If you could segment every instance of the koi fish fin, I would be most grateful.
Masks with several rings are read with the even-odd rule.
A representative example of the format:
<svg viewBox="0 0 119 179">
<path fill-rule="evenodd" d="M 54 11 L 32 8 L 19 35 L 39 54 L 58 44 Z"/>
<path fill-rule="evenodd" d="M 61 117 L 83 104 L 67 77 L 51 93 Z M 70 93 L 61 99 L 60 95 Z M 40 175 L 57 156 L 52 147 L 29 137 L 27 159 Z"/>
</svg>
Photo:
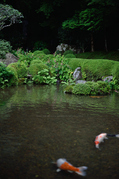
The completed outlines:
<svg viewBox="0 0 119 179">
<path fill-rule="evenodd" d="M 56 171 L 56 172 L 60 172 L 62 170 L 58 168 Z"/>
<path fill-rule="evenodd" d="M 99 144 L 96 144 L 95 147 L 99 149 Z"/>
<path fill-rule="evenodd" d="M 73 173 L 73 171 L 69 170 L 68 171 L 68 172 Z"/>
<path fill-rule="evenodd" d="M 116 134 L 116 137 L 119 138 L 119 134 Z"/>
<path fill-rule="evenodd" d="M 77 174 L 82 176 L 86 176 L 86 174 L 85 170 L 89 169 L 87 168 L 89 167 L 83 166 L 81 167 L 77 167 L 79 170 L 79 172 L 76 172 Z"/>
</svg>

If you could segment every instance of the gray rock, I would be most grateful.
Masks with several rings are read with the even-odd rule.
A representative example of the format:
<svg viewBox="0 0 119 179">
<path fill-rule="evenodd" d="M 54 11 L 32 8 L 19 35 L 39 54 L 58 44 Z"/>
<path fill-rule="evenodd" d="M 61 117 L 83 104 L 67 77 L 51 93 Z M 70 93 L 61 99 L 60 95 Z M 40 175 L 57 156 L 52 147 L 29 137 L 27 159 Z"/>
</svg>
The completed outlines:
<svg viewBox="0 0 119 179">
<path fill-rule="evenodd" d="M 108 77 L 103 78 L 105 77 L 102 77 L 102 81 L 107 81 L 108 82 L 112 81 L 113 77 L 114 76 L 106 76 Z"/>
<path fill-rule="evenodd" d="M 76 79 L 76 81 L 81 79 L 82 78 L 81 71 L 81 67 L 77 67 L 74 72 L 73 75 L 73 79 Z"/>
<path fill-rule="evenodd" d="M 78 80 L 77 79 L 76 84 L 81 84 L 81 83 L 85 84 L 87 82 L 84 80 Z"/>
</svg>

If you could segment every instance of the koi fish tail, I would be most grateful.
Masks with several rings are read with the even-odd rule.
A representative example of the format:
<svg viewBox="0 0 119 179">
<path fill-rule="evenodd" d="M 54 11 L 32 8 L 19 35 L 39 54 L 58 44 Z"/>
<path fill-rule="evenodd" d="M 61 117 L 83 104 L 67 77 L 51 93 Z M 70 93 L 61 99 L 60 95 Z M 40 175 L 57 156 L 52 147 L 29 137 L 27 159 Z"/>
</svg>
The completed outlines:
<svg viewBox="0 0 119 179">
<path fill-rule="evenodd" d="M 88 167 L 84 166 L 81 167 L 76 167 L 80 170 L 78 171 L 80 172 L 76 171 L 77 174 L 82 176 L 86 176 L 86 171 L 84 171 L 88 169 Z"/>
<path fill-rule="evenodd" d="M 119 134 L 116 134 L 116 137 L 119 138 Z"/>
<path fill-rule="evenodd" d="M 107 134 L 107 136 L 111 137 L 115 137 L 119 138 L 119 134 Z"/>
</svg>

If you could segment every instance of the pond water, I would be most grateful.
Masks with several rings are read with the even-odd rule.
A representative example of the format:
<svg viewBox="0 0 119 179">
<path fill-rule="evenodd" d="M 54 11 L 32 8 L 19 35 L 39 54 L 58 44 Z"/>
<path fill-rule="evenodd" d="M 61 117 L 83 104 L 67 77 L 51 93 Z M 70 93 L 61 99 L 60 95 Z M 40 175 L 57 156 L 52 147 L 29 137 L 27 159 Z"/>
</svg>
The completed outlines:
<svg viewBox="0 0 119 179">
<path fill-rule="evenodd" d="M 95 136 L 103 132 L 111 134 L 119 134 L 119 94 L 113 94 L 99 98 L 95 98 L 87 96 L 78 96 L 64 93 L 62 87 L 63 86 L 21 86 L 0 90 L 0 179 L 32 179 L 36 178 L 45 179 L 59 179 L 84 178 L 75 173 L 71 173 L 63 171 L 56 173 L 57 166 L 51 163 L 59 158 L 65 158 L 76 167 L 84 165 L 88 167 L 86 179 L 115 179 L 119 178 L 119 138 L 111 137 L 103 143 L 100 144 L 100 150 L 96 149 L 94 144 Z"/>
</svg>

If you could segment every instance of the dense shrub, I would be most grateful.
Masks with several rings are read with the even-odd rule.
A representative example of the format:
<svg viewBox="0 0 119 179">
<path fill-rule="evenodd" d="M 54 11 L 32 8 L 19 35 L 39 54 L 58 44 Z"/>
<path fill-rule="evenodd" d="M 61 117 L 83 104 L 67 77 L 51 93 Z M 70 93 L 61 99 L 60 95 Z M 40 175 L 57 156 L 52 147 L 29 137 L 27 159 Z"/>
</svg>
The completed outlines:
<svg viewBox="0 0 119 179">
<path fill-rule="evenodd" d="M 50 54 L 50 53 L 49 49 L 46 48 L 42 50 L 46 55 L 49 54 Z"/>
<path fill-rule="evenodd" d="M 112 75 L 117 79 L 119 79 L 119 62 L 115 62 L 111 72 L 112 72 Z"/>
<path fill-rule="evenodd" d="M 19 60 L 17 61 L 22 62 L 23 62 L 27 65 L 25 66 L 29 66 L 31 62 L 33 59 L 33 53 L 29 52 L 31 53 L 22 54 L 18 54 Z"/>
<path fill-rule="evenodd" d="M 77 84 L 73 86 L 70 85 L 65 88 L 65 91 L 69 93 L 69 92 L 74 94 L 81 95 L 100 95 L 109 94 L 111 90 L 110 84 L 106 82 L 102 81 L 92 82 L 91 81 L 84 84 L 82 82 L 81 84 Z"/>
<path fill-rule="evenodd" d="M 73 54 L 67 54 L 66 53 L 65 58 L 75 58 L 77 57 Z"/>
<path fill-rule="evenodd" d="M 91 89 L 90 85 L 85 84 L 81 83 L 82 84 L 78 84 L 73 87 L 72 93 L 75 94 L 85 95 L 89 95 L 91 91 Z"/>
<path fill-rule="evenodd" d="M 42 63 L 42 61 L 38 58 L 32 60 L 30 65 Z"/>
<path fill-rule="evenodd" d="M 5 59 L 5 57 L 6 53 L 11 51 L 12 48 L 9 42 L 4 40 L 0 40 L 0 57 L 1 59 Z"/>
<path fill-rule="evenodd" d="M 51 54 L 44 56 L 44 58 L 43 58 L 45 62 L 51 60 L 53 60 L 55 57 Z"/>
<path fill-rule="evenodd" d="M 23 78 L 27 76 L 27 69 L 26 65 L 22 62 L 21 63 L 19 62 L 15 63 L 12 63 L 8 65 L 8 67 L 12 67 L 16 70 L 18 77 L 19 78 Z"/>
<path fill-rule="evenodd" d="M 64 56 L 68 54 L 76 54 L 71 50 L 66 50 L 63 54 Z"/>
<path fill-rule="evenodd" d="M 40 64 L 37 63 L 35 64 L 31 64 L 28 70 L 29 70 L 29 72 L 33 77 L 38 74 L 38 72 L 44 69 L 48 69 L 48 66 L 43 63 L 38 63 Z"/>
<path fill-rule="evenodd" d="M 17 70 L 13 67 L 9 65 L 5 68 L 10 72 L 14 74 L 13 75 L 10 79 L 9 84 L 10 86 L 14 85 L 12 86 L 17 85 L 18 85 L 18 77 Z"/>
<path fill-rule="evenodd" d="M 46 54 L 42 51 L 37 50 L 37 52 L 36 50 L 33 54 L 33 58 L 35 58 L 33 59 L 38 58 L 43 61 L 46 56 Z"/>
</svg>

